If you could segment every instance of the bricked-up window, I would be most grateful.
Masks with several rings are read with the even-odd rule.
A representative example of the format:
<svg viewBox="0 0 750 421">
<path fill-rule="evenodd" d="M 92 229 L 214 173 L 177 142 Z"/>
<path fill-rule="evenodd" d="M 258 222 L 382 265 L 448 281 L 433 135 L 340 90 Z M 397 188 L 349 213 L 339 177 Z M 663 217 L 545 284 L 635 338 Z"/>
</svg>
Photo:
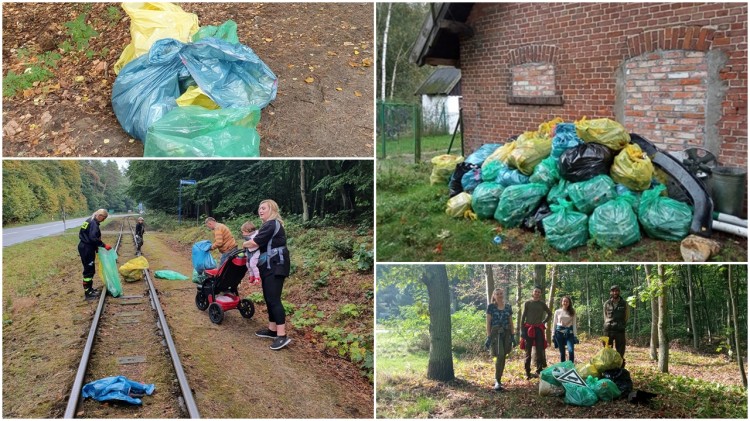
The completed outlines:
<svg viewBox="0 0 750 421">
<path fill-rule="evenodd" d="M 511 85 L 507 101 L 510 104 L 548 105 L 562 105 L 562 97 L 556 88 L 555 69 L 554 59 L 557 48 L 551 45 L 526 45 L 510 51 L 510 58 Z"/>
<path fill-rule="evenodd" d="M 651 52 L 628 60 L 625 65 L 625 100 L 624 109 L 626 126 L 636 128 L 638 133 L 668 150 L 677 151 L 704 144 L 705 119 L 708 87 L 707 83 L 709 67 L 705 52 L 700 51 L 672 50 Z"/>
</svg>

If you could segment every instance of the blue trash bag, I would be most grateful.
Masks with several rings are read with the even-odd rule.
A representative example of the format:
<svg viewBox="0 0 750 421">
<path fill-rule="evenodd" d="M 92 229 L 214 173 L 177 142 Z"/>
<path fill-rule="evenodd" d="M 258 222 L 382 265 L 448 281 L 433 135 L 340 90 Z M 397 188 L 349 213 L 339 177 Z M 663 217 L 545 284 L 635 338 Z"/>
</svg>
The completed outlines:
<svg viewBox="0 0 750 421">
<path fill-rule="evenodd" d="M 130 396 L 131 394 L 136 395 L 150 395 L 154 392 L 155 384 L 145 384 L 133 381 L 123 376 L 116 376 L 103 378 L 86 384 L 82 390 L 82 394 L 83 398 L 92 398 L 100 402 L 113 400 L 122 401 L 136 405 L 142 405 L 141 399 Z"/>
<path fill-rule="evenodd" d="M 514 185 L 520 185 L 529 183 L 529 176 L 525 175 L 516 169 L 512 169 L 504 165 L 502 165 L 499 170 L 497 177 L 495 181 L 500 184 L 504 187 L 508 187 Z"/>
<path fill-rule="evenodd" d="M 213 269 L 217 267 L 216 261 L 210 253 L 211 241 L 207 240 L 203 240 L 195 243 L 192 248 L 192 262 L 193 268 L 198 274 L 202 274 L 206 269 Z"/>
<path fill-rule="evenodd" d="M 154 123 L 148 130 L 144 147 L 144 157 L 260 157 L 260 137 L 256 129 L 260 116 L 260 109 L 254 106 L 242 108 L 230 108 L 210 110 L 199 106 L 187 106 L 173 108 L 165 116 Z"/>
<path fill-rule="evenodd" d="M 559 159 L 563 152 L 566 150 L 584 143 L 578 136 L 576 131 L 575 124 L 571 123 L 560 123 L 555 126 L 555 135 L 552 140 L 552 145 L 551 156 L 556 159 Z"/>
<path fill-rule="evenodd" d="M 163 39 L 155 42 L 148 53 L 128 63 L 120 73 L 115 81 L 112 92 L 112 104 L 116 116 L 125 131 L 139 140 L 145 140 L 148 128 L 178 105 L 175 101 L 186 87 L 194 82 L 202 91 L 222 108 L 238 108 L 254 106 L 262 108 L 275 99 L 277 90 L 277 78 L 249 47 L 239 44 L 233 44 L 214 38 L 206 38 L 194 43 L 183 43 L 173 39 Z"/>
<path fill-rule="evenodd" d="M 481 168 L 475 168 L 477 169 L 472 169 L 463 175 L 461 181 L 462 188 L 464 192 L 471 193 L 482 181 L 482 177 Z"/>
<path fill-rule="evenodd" d="M 503 145 L 499 144 L 485 144 L 478 149 L 466 158 L 464 162 L 481 166 L 486 159 L 497 149 Z"/>
</svg>

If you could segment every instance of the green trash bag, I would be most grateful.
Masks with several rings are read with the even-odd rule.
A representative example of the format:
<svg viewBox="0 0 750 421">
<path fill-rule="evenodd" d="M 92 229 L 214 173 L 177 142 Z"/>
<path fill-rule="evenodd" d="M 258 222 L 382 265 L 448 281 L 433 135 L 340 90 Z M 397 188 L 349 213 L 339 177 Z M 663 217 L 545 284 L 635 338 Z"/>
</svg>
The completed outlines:
<svg viewBox="0 0 750 421">
<path fill-rule="evenodd" d="M 130 260 L 121 266 L 120 266 L 118 270 L 119 274 L 123 276 L 124 280 L 130 282 L 136 281 L 140 281 L 144 279 L 143 270 L 148 269 L 149 265 L 147 260 L 144 256 L 139 256 L 135 258 Z"/>
<path fill-rule="evenodd" d="M 522 223 L 523 219 L 530 215 L 538 206 L 549 190 L 548 186 L 544 184 L 532 183 L 531 184 L 515 185 L 507 187 L 502 193 L 494 217 L 504 227 L 509 228 L 518 227 Z"/>
<path fill-rule="evenodd" d="M 613 199 L 617 196 L 614 183 L 610 177 L 606 175 L 599 175 L 588 180 L 574 183 L 569 186 L 568 191 L 571 200 L 577 209 L 585 214 L 589 215 L 599 206 Z"/>
<path fill-rule="evenodd" d="M 585 245 L 588 240 L 588 217 L 586 214 L 574 211 L 572 203 L 560 198 L 559 204 L 550 205 L 550 208 L 553 213 L 542 220 L 546 235 L 546 241 L 554 248 L 560 251 L 564 252 L 577 247 Z"/>
<path fill-rule="evenodd" d="M 491 161 L 485 161 L 481 168 L 481 175 L 483 181 L 495 181 L 501 169 L 505 167 L 499 160 L 493 160 Z"/>
<path fill-rule="evenodd" d="M 479 219 L 489 219 L 493 217 L 497 207 L 501 195 L 504 189 L 503 185 L 493 182 L 482 182 L 474 190 L 472 194 L 472 198 L 471 207 Z"/>
<path fill-rule="evenodd" d="M 532 183 L 542 183 L 547 185 L 550 187 L 556 186 L 561 177 L 558 168 L 558 159 L 550 156 L 541 161 L 535 168 L 529 180 Z"/>
<path fill-rule="evenodd" d="M 595 393 L 599 400 L 606 401 L 611 401 L 620 396 L 621 392 L 615 383 L 609 379 L 603 379 L 599 380 L 592 376 L 588 376 L 586 379 L 587 386 Z"/>
<path fill-rule="evenodd" d="M 183 275 L 178 272 L 170 270 L 159 270 L 154 272 L 155 277 L 157 278 L 169 280 L 186 280 L 190 279 L 187 276 Z"/>
<path fill-rule="evenodd" d="M 692 220 L 692 210 L 689 205 L 684 203 L 662 195 L 666 187 L 660 184 L 649 190 L 643 192 L 638 209 L 638 219 L 643 227 L 647 235 L 652 238 L 673 241 L 680 241 L 689 234 L 690 227 Z"/>
<path fill-rule="evenodd" d="M 571 383 L 563 383 L 563 387 L 565 388 L 565 392 L 564 403 L 573 405 L 589 407 L 594 405 L 598 400 L 597 394 L 591 388 Z"/>
<path fill-rule="evenodd" d="M 590 237 L 594 239 L 596 243 L 602 247 L 610 249 L 615 249 L 633 244 L 641 240 L 641 236 L 637 218 L 631 207 L 631 202 L 632 198 L 629 196 L 620 196 L 604 204 L 595 209 L 589 219 L 589 231 Z"/>
<path fill-rule="evenodd" d="M 219 26 L 208 25 L 199 28 L 199 29 L 192 37 L 192 41 L 196 42 L 204 38 L 218 38 L 231 44 L 238 44 L 239 42 L 237 31 L 237 25 L 233 20 L 229 20 Z"/>
<path fill-rule="evenodd" d="M 117 253 L 115 249 L 108 250 L 99 246 L 96 258 L 98 271 L 104 282 L 109 293 L 114 297 L 122 296 L 122 288 L 117 266 Z"/>
<path fill-rule="evenodd" d="M 571 183 L 566 180 L 561 178 L 557 184 L 551 188 L 547 196 L 547 200 L 548 204 L 558 203 L 560 199 L 568 199 L 569 195 L 568 190 Z"/>
<path fill-rule="evenodd" d="M 596 369 L 598 373 L 603 373 L 608 370 L 621 368 L 623 360 L 619 353 L 614 349 L 610 347 L 604 347 L 595 356 L 591 358 L 590 362 Z"/>
<path fill-rule="evenodd" d="M 457 195 L 449 199 L 446 205 L 445 213 L 452 217 L 459 218 L 464 217 L 466 212 L 472 210 L 471 206 L 472 200 L 472 196 L 468 193 L 462 192 Z"/>
<path fill-rule="evenodd" d="M 174 107 L 163 117 L 152 124 L 147 133 L 144 149 L 144 157 L 260 157 L 260 137 L 256 129 L 260 116 L 260 109 L 254 106 L 237 108 L 228 108 L 211 110 L 198 106 Z"/>
<path fill-rule="evenodd" d="M 563 384 L 556 379 L 562 375 L 575 368 L 574 363 L 570 361 L 566 361 L 559 363 L 555 364 L 546 368 L 540 372 L 540 378 L 545 381 L 555 386 L 560 386 Z"/>
</svg>

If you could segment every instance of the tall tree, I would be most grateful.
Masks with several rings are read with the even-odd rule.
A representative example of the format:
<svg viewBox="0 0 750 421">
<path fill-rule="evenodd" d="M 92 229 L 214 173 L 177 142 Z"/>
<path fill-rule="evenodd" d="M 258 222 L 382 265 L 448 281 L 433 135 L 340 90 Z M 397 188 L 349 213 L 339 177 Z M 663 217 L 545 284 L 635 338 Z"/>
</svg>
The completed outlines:
<svg viewBox="0 0 750 421">
<path fill-rule="evenodd" d="M 487 304 L 491 303 L 491 298 L 495 288 L 495 285 L 493 273 L 492 266 L 488 264 L 484 264 L 484 272 L 486 284 L 486 292 Z"/>
<path fill-rule="evenodd" d="M 302 217 L 304 223 L 310 220 L 309 212 L 307 200 L 306 182 L 305 165 L 304 161 L 301 159 L 299 163 L 300 167 L 300 193 L 302 204 L 302 210 L 303 208 Z"/>
<path fill-rule="evenodd" d="M 387 12 L 385 23 L 385 28 L 383 34 L 381 64 L 381 101 L 385 101 L 386 81 L 386 70 L 388 42 L 388 36 L 390 28 L 392 5 L 392 3 L 388 3 L 387 6 L 388 7 Z"/>
<path fill-rule="evenodd" d="M 668 327 L 668 323 L 667 319 L 668 313 L 668 306 L 666 290 L 666 283 L 663 265 L 659 264 L 657 268 L 659 286 L 658 301 L 658 314 L 659 318 L 658 323 L 659 345 L 658 358 L 658 369 L 663 373 L 669 373 L 669 350 Z"/>
<path fill-rule="evenodd" d="M 515 271 L 516 293 L 516 325 L 515 332 L 520 332 L 521 326 L 521 316 L 520 318 L 522 307 L 522 292 L 521 267 L 520 265 L 515 265 Z"/>
<path fill-rule="evenodd" d="M 657 350 L 659 346 L 658 323 L 659 319 L 658 306 L 658 302 L 654 293 L 652 292 L 655 288 L 655 281 L 651 275 L 649 265 L 644 265 L 644 269 L 646 276 L 647 283 L 649 288 L 650 294 L 648 295 L 651 306 L 651 317 L 650 340 L 650 356 L 651 360 L 657 360 L 658 357 Z"/>
<path fill-rule="evenodd" d="M 420 280 L 426 285 L 429 298 L 430 329 L 430 346 L 427 376 L 430 380 L 449 381 L 455 379 L 452 357 L 451 322 L 449 309 L 450 305 L 448 277 L 445 265 L 427 265 Z"/>
<path fill-rule="evenodd" d="M 690 327 L 693 339 L 693 346 L 696 350 L 698 347 L 698 333 L 696 327 L 696 323 L 695 319 L 693 286 L 691 265 L 687 265 L 687 275 L 686 279 L 688 292 L 689 316 L 690 322 Z"/>
<path fill-rule="evenodd" d="M 556 290 L 556 271 L 557 265 L 550 265 L 550 282 L 548 302 L 548 307 L 552 310 L 554 307 L 554 302 Z M 551 319 L 548 323 L 548 327 L 546 330 L 546 337 L 547 343 L 552 343 L 551 335 L 554 328 L 554 326 L 551 326 L 552 322 Z"/>
<path fill-rule="evenodd" d="M 732 321 L 734 334 L 733 336 L 740 375 L 742 380 L 743 386 L 747 389 L 747 378 L 743 364 L 743 360 L 745 353 L 740 352 L 739 325 L 737 319 L 737 312 L 735 300 L 732 273 L 732 265 L 727 265 L 727 279 L 729 291 L 732 313 Z"/>
</svg>

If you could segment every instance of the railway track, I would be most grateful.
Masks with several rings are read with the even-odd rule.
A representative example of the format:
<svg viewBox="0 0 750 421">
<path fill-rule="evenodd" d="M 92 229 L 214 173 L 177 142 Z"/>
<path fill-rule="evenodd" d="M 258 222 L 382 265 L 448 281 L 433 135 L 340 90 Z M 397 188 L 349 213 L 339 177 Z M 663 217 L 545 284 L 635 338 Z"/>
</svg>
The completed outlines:
<svg viewBox="0 0 750 421">
<path fill-rule="evenodd" d="M 144 281 L 122 282 L 123 294 L 115 299 L 109 295 L 104 286 L 100 296 L 69 397 L 64 418 L 82 417 L 87 418 L 201 418 L 168 326 L 153 282 L 148 271 L 144 269 Z M 157 385 L 153 395 L 144 399 L 144 405 L 109 405 L 92 400 L 82 401 L 82 388 L 87 382 L 115 375 L 122 375 L 132 380 Z M 135 234 L 129 217 L 122 220 L 115 247 L 120 265 L 136 256 Z M 127 243 L 129 248 L 122 247 Z"/>
</svg>

